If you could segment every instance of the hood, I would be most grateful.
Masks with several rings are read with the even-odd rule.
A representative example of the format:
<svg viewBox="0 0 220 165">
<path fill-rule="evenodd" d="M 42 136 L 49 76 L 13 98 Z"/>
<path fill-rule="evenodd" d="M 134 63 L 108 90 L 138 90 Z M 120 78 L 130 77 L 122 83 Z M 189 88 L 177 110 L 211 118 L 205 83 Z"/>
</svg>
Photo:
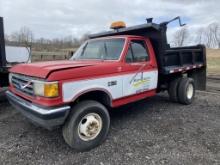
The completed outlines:
<svg viewBox="0 0 220 165">
<path fill-rule="evenodd" d="M 84 67 L 93 66 L 97 64 L 98 62 L 93 61 L 88 62 L 84 61 L 49 61 L 47 62 L 39 62 L 27 64 L 19 64 L 15 66 L 10 69 L 10 72 L 15 73 L 26 75 L 34 77 L 45 78 L 52 72 L 54 71 L 68 69 Z"/>
</svg>

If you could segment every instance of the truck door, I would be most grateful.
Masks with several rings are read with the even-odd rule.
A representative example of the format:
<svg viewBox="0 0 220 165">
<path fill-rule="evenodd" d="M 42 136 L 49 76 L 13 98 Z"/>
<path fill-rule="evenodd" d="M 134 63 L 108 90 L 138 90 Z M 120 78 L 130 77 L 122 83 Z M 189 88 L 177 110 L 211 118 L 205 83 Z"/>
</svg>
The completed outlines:
<svg viewBox="0 0 220 165">
<path fill-rule="evenodd" d="M 129 41 L 129 45 L 126 57 L 125 58 L 125 65 L 124 69 L 127 73 L 123 78 L 123 96 L 128 96 L 144 92 L 149 91 L 153 89 L 156 89 L 157 85 L 158 73 L 157 69 L 154 64 L 153 66 L 152 64 L 152 60 L 149 53 L 146 42 L 145 40 L 135 39 L 133 39 Z"/>
</svg>

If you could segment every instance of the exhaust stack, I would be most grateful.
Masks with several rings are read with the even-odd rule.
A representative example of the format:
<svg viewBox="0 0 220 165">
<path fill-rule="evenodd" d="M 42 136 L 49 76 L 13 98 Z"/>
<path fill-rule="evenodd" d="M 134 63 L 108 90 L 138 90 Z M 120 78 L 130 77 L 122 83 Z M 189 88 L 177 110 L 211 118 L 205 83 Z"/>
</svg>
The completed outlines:
<svg viewBox="0 0 220 165">
<path fill-rule="evenodd" d="M 146 18 L 148 24 L 149 23 L 153 23 L 153 18 Z"/>
</svg>

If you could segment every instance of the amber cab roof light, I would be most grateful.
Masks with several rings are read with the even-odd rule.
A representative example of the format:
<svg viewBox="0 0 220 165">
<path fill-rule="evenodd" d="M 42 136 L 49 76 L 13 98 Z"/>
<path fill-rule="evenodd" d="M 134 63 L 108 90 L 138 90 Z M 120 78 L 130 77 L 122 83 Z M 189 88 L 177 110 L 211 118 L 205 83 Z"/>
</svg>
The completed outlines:
<svg viewBox="0 0 220 165">
<path fill-rule="evenodd" d="M 121 28 L 125 28 L 126 26 L 125 22 L 121 21 L 116 21 L 118 22 L 113 22 L 110 27 L 110 29 L 112 29 L 116 30 Z"/>
</svg>

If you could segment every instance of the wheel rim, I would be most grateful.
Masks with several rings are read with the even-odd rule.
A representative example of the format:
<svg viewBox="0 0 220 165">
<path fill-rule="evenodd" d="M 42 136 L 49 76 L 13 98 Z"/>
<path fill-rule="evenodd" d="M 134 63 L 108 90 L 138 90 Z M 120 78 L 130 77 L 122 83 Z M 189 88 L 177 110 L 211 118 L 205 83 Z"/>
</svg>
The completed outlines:
<svg viewBox="0 0 220 165">
<path fill-rule="evenodd" d="M 96 113 L 90 113 L 88 114 L 82 118 L 78 126 L 78 134 L 81 139 L 85 141 L 87 141 L 95 139 L 99 134 L 102 128 L 102 120 L 100 116 Z"/>
<path fill-rule="evenodd" d="M 190 99 L 193 97 L 194 88 L 192 84 L 189 84 L 187 88 L 187 98 Z"/>
</svg>

